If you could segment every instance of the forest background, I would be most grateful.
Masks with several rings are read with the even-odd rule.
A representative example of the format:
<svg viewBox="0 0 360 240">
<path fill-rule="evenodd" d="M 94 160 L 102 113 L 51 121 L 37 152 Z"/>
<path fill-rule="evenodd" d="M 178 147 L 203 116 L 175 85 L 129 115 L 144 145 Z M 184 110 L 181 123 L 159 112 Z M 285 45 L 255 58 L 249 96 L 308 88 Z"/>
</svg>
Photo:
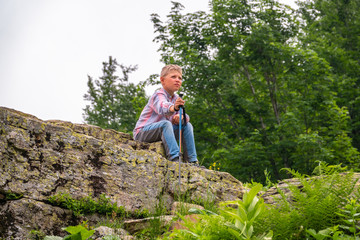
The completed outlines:
<svg viewBox="0 0 360 240">
<path fill-rule="evenodd" d="M 182 66 L 184 71 L 182 90 L 185 94 L 186 111 L 190 116 L 195 132 L 195 139 L 200 162 L 210 168 L 228 172 L 240 180 L 246 182 L 255 181 L 262 182 L 270 176 L 274 180 L 288 177 L 282 168 L 290 168 L 308 175 L 320 161 L 334 165 L 341 164 L 355 170 L 360 171 L 360 68 L 360 0 L 310 0 L 297 2 L 299 8 L 295 10 L 274 0 L 211 0 L 209 12 L 182 13 L 183 6 L 175 1 L 166 21 L 162 22 L 157 14 L 152 15 L 156 36 L 154 40 L 161 45 L 159 49 L 164 64 L 174 63 Z M 146 86 L 159 84 L 159 74 L 151 75 L 146 81 L 135 84 L 129 82 L 129 78 L 137 67 L 120 65 L 115 58 L 110 57 L 103 65 L 103 75 L 96 79 L 88 77 L 88 93 L 83 96 L 89 103 L 84 110 L 84 119 L 88 123 L 125 132 L 131 133 L 140 114 L 148 99 L 145 93 Z"/>
</svg>

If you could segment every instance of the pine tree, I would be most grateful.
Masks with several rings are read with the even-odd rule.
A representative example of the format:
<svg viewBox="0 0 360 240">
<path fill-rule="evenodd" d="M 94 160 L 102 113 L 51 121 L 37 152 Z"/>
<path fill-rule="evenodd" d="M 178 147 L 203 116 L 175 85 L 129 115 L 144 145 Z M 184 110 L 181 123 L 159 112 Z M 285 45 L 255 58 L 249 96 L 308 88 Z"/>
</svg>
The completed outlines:
<svg viewBox="0 0 360 240">
<path fill-rule="evenodd" d="M 96 125 L 108 129 L 113 129 L 119 131 L 130 133 L 136 124 L 137 117 L 145 104 L 146 104 L 147 98 L 145 94 L 144 86 L 140 84 L 136 85 L 132 83 L 129 83 L 129 74 L 133 72 L 137 69 L 137 66 L 130 66 L 128 67 L 117 63 L 116 59 L 110 56 L 108 62 L 103 62 L 103 75 L 96 80 L 89 76 L 87 84 L 89 88 L 87 94 L 84 95 L 84 99 L 91 102 L 85 107 L 83 116 L 86 123 Z M 122 77 L 119 77 L 116 73 L 118 66 L 122 73 Z"/>
</svg>

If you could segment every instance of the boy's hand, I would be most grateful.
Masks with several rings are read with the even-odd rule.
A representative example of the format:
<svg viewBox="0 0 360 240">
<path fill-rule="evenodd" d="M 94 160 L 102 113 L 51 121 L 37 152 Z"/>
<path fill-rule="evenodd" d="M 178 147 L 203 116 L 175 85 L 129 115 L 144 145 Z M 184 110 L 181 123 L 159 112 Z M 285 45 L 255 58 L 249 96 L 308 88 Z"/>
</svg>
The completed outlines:
<svg viewBox="0 0 360 240">
<path fill-rule="evenodd" d="M 173 116 L 172 120 L 172 124 L 177 125 L 179 125 L 179 118 L 180 118 L 179 114 L 175 114 L 177 115 Z M 183 120 L 183 116 L 182 114 L 182 118 Z"/>
<path fill-rule="evenodd" d="M 179 97 L 180 98 L 177 98 L 174 104 L 174 110 L 179 110 L 180 106 L 184 106 L 185 102 L 184 100 Z"/>
</svg>

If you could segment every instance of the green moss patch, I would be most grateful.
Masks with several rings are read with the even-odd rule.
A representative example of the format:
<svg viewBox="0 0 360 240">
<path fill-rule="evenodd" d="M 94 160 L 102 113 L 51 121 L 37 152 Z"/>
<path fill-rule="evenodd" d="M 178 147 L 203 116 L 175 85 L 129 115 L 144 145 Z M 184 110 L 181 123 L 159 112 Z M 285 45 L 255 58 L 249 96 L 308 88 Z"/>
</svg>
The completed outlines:
<svg viewBox="0 0 360 240">
<path fill-rule="evenodd" d="M 145 209 L 145 210 L 132 211 L 132 212 L 128 211 L 122 206 L 117 206 L 117 203 L 111 203 L 111 200 L 105 194 L 101 194 L 96 200 L 91 195 L 80 199 L 76 199 L 72 198 L 69 194 L 65 193 L 59 193 L 50 197 L 49 197 L 48 201 L 50 204 L 71 210 L 75 216 L 79 216 L 88 214 L 92 214 L 96 213 L 104 215 L 112 215 L 115 213 L 117 217 L 124 218 L 144 218 L 149 216 L 149 211 Z"/>
</svg>

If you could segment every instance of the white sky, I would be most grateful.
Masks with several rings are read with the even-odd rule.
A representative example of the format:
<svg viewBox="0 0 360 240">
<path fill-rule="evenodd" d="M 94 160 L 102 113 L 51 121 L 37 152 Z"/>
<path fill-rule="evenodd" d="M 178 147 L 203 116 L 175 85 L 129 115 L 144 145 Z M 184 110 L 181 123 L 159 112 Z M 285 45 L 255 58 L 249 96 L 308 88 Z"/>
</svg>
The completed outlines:
<svg viewBox="0 0 360 240">
<path fill-rule="evenodd" d="M 153 42 L 155 36 L 153 25 L 150 19 L 150 14 L 158 13 L 164 21 L 172 6 L 171 0 L 0 0 L 0 106 L 11 108 L 34 115 L 43 120 L 56 119 L 78 123 L 83 123 L 82 110 L 88 102 L 83 100 L 83 96 L 88 90 L 87 86 L 88 74 L 95 79 L 101 76 L 102 62 L 107 61 L 109 56 L 116 58 L 118 62 L 127 66 L 132 65 L 138 65 L 138 70 L 130 75 L 130 81 L 137 83 L 146 79 L 152 74 L 158 73 L 163 65 L 160 61 L 160 55 L 157 51 L 159 45 Z M 208 0 L 177 0 L 185 6 L 185 12 L 208 11 Z M 293 0 L 281 0 L 281 1 L 294 7 Z M 148 89 L 148 96 L 153 89 Z"/>
</svg>

